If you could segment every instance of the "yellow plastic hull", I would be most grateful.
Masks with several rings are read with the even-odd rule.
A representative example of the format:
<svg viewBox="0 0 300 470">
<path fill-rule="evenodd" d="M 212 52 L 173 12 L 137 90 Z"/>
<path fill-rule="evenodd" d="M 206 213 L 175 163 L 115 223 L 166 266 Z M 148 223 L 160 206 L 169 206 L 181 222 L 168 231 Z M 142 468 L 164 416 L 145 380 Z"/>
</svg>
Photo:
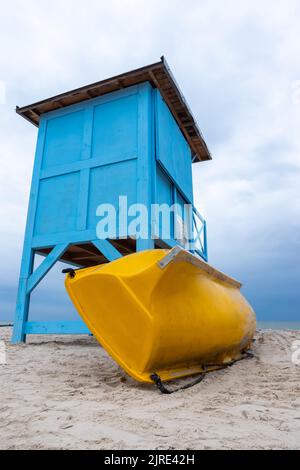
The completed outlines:
<svg viewBox="0 0 300 470">
<path fill-rule="evenodd" d="M 240 292 L 240 284 L 184 250 L 177 247 L 172 250 L 150 250 L 129 255 L 107 264 L 76 271 L 73 279 L 69 274 L 65 281 L 66 288 L 77 310 L 93 334 L 99 342 L 124 370 L 138 381 L 151 382 L 150 375 L 155 372 L 165 381 L 193 374 L 210 368 L 209 364 L 222 364 L 240 358 L 242 352 L 250 346 L 256 327 L 255 315 L 251 307 Z"/>
</svg>

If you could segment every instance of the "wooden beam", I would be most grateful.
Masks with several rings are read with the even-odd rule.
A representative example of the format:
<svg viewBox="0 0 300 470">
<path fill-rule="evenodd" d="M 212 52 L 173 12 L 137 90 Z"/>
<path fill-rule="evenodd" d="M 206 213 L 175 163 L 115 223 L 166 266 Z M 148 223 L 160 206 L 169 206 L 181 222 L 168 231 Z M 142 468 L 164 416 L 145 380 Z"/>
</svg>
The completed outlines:
<svg viewBox="0 0 300 470">
<path fill-rule="evenodd" d="M 103 240 L 97 239 L 92 241 L 92 242 L 105 257 L 110 261 L 112 261 L 122 257 L 122 254 L 107 240 Z"/>
<path fill-rule="evenodd" d="M 34 321 L 27 321 L 25 325 L 25 334 L 85 334 L 89 334 L 90 332 L 88 328 L 83 321 L 50 321 L 46 322 Z"/>
<path fill-rule="evenodd" d="M 65 252 L 69 245 L 69 243 L 65 243 L 56 245 L 39 266 L 31 275 L 28 280 L 27 287 L 27 294 L 31 293 L 33 289 L 37 286 L 49 271 L 55 263 L 62 255 Z"/>
</svg>

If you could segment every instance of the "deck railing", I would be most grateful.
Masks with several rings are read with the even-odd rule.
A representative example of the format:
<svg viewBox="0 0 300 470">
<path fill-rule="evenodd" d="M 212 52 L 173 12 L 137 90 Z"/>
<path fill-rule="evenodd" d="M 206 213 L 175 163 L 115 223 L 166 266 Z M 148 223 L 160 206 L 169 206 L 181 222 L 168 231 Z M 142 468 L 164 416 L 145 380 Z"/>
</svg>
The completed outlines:
<svg viewBox="0 0 300 470">
<path fill-rule="evenodd" d="M 174 228 L 175 242 L 191 252 L 199 256 L 207 262 L 207 242 L 206 221 L 194 205 L 189 204 L 185 206 L 183 215 L 174 214 Z"/>
<path fill-rule="evenodd" d="M 194 252 L 200 256 L 201 256 L 206 262 L 208 258 L 207 253 L 207 238 L 206 221 L 197 209 L 193 205 L 192 222 L 192 238 L 191 242 L 190 251 Z"/>
</svg>

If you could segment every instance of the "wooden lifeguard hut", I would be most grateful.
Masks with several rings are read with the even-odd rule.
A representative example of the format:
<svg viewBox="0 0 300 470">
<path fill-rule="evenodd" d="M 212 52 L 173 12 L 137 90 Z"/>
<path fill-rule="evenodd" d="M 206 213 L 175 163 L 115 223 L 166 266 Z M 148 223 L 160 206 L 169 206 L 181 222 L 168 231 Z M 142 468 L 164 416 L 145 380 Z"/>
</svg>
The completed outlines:
<svg viewBox="0 0 300 470">
<path fill-rule="evenodd" d="M 177 85 L 163 56 L 159 62 L 20 108 L 16 109 L 17 113 L 39 128 L 27 220 L 12 341 L 15 343 L 25 341 L 27 334 L 77 334 L 88 333 L 88 329 L 81 320 L 56 322 L 30 321 L 29 315 L 30 295 L 55 263 L 61 261 L 79 267 L 87 267 L 110 261 L 133 252 L 153 248 L 167 248 L 184 243 L 175 237 L 176 214 L 172 215 L 173 234 L 167 239 L 160 235 L 160 221 L 149 218 L 149 237 L 145 239 L 135 239 L 134 234 L 124 231 L 113 239 L 98 239 L 96 233 L 98 205 L 103 202 L 112 204 L 118 213 L 119 195 L 126 195 L 130 204 L 139 203 L 149 207 L 153 204 L 191 204 L 192 210 L 189 216 L 194 240 L 191 251 L 206 260 L 207 256 L 206 227 L 205 221 L 193 205 L 192 164 L 212 158 L 188 106 Z M 35 253 L 44 256 L 43 262 L 33 271 Z"/>
</svg>

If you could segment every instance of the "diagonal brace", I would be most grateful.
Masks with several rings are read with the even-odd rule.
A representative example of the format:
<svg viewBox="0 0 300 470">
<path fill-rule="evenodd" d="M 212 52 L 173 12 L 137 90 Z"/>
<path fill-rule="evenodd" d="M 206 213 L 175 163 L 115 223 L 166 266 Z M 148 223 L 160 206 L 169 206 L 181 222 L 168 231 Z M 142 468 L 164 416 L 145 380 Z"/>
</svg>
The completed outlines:
<svg viewBox="0 0 300 470">
<path fill-rule="evenodd" d="M 97 249 L 110 261 L 112 261 L 122 257 L 122 255 L 108 240 L 98 239 L 97 239 L 92 241 L 92 242 Z"/>
<path fill-rule="evenodd" d="M 31 275 L 28 280 L 27 285 L 27 294 L 31 293 L 34 288 L 38 285 L 45 276 L 55 263 L 63 254 L 67 249 L 70 243 L 64 243 L 55 246 L 45 259 L 39 266 Z"/>
</svg>

